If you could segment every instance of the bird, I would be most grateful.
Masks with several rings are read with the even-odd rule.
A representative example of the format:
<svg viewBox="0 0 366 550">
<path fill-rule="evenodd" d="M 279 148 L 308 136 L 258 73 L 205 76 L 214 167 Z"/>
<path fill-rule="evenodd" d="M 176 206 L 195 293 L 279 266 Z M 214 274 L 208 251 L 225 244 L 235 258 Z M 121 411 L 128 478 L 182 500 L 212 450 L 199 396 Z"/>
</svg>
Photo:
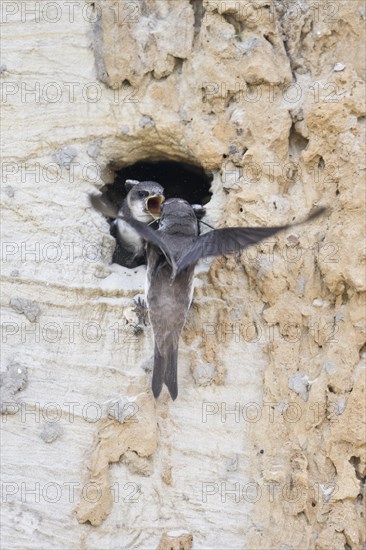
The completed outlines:
<svg viewBox="0 0 366 550">
<path fill-rule="evenodd" d="M 173 400 L 175 400 L 178 394 L 177 372 L 178 350 L 179 339 L 193 298 L 193 282 L 195 265 L 190 265 L 176 274 L 173 284 L 171 281 L 172 270 L 170 257 L 178 261 L 182 255 L 182 251 L 190 248 L 199 233 L 198 221 L 204 209 L 197 205 L 194 209 L 184 199 L 168 199 L 157 232 L 169 252 L 167 257 L 161 247 L 147 239 L 147 272 L 146 299 L 150 322 L 154 336 L 154 362 L 152 382 L 152 389 L 155 399 L 160 395 L 164 382 Z"/>
<path fill-rule="evenodd" d="M 143 240 L 133 228 L 125 221 L 131 217 L 143 223 L 153 223 L 156 218 L 160 216 L 160 207 L 165 198 L 163 188 L 158 182 L 131 180 L 130 179 L 125 181 L 125 187 L 127 194 L 122 205 L 117 214 L 119 216 L 111 223 L 111 233 L 116 239 L 116 248 L 113 257 L 113 261 L 128 268 L 133 268 L 146 263 L 145 244 Z"/>
<path fill-rule="evenodd" d="M 321 207 L 299 223 L 268 227 L 229 227 L 218 229 L 199 235 L 197 212 L 200 208 L 196 206 L 196 212 L 188 202 L 182 199 L 176 198 L 164 201 L 157 231 L 131 217 L 128 222 L 148 244 L 147 249 L 147 289 L 146 296 L 150 321 L 154 336 L 154 362 L 152 382 L 152 390 L 155 398 L 159 397 L 164 383 L 174 401 L 178 394 L 177 370 L 178 348 L 179 340 L 193 296 L 193 280 L 195 267 L 200 258 L 236 253 L 281 231 L 312 220 L 324 213 L 327 208 Z M 91 199 L 94 207 L 100 211 L 114 207 L 98 204 L 98 198 Z"/>
</svg>

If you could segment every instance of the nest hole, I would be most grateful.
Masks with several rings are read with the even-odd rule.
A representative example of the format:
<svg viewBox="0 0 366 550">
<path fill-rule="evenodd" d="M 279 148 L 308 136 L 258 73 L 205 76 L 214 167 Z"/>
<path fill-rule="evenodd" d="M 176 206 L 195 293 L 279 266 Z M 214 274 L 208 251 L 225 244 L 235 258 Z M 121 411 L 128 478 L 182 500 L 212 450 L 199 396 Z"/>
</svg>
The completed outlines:
<svg viewBox="0 0 366 550">
<path fill-rule="evenodd" d="M 125 180 L 153 181 L 158 183 L 163 186 L 164 190 L 165 199 L 174 198 L 183 198 L 191 204 L 207 205 L 212 196 L 211 189 L 211 184 L 213 179 L 213 175 L 206 173 L 202 166 L 182 162 L 170 161 L 155 161 L 143 160 L 131 165 L 120 168 L 110 165 L 109 169 L 113 171 L 115 176 L 113 183 L 104 186 L 102 192 L 109 200 L 120 209 L 127 194 L 125 187 Z M 118 242 L 112 261 L 127 266 L 119 259 Z M 108 219 L 111 235 L 116 238 L 116 229 L 113 223 L 113 219 Z"/>
<path fill-rule="evenodd" d="M 128 179 L 143 181 L 155 181 L 164 187 L 166 199 L 173 198 L 182 198 L 186 200 L 191 204 L 198 204 L 205 205 L 210 201 L 212 194 L 210 190 L 213 177 L 205 172 L 203 167 L 187 163 L 171 161 L 162 161 L 158 162 L 146 161 L 140 161 L 132 165 L 115 170 L 115 178 L 113 183 L 105 186 L 101 191 L 115 204 L 120 208 L 126 196 L 125 181 Z"/>
</svg>

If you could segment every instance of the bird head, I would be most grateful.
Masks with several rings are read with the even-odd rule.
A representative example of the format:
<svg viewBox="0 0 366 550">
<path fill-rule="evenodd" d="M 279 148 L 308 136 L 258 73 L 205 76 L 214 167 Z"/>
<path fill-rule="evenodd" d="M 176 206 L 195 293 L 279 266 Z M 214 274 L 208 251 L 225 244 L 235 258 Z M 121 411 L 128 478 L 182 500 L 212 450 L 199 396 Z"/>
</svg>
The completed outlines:
<svg viewBox="0 0 366 550">
<path fill-rule="evenodd" d="M 177 198 L 173 198 L 164 202 L 161 211 L 161 215 L 159 224 L 159 228 L 169 233 L 176 233 L 182 235 L 197 235 L 198 231 L 197 222 L 197 216 L 195 210 L 188 202 L 183 199 Z"/>
<path fill-rule="evenodd" d="M 161 210 L 161 206 L 165 199 L 163 187 L 158 183 L 151 181 L 146 181 L 140 182 L 136 180 L 127 180 L 125 186 L 126 190 L 128 191 L 127 198 L 127 203 L 133 217 L 142 222 L 147 223 L 160 217 Z"/>
</svg>

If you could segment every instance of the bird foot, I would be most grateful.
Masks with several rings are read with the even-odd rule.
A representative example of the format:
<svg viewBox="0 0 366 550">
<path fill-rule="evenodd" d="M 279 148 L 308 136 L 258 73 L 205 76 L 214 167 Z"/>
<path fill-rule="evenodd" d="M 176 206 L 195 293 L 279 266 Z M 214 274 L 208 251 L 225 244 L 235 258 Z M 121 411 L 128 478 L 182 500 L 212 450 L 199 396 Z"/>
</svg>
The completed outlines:
<svg viewBox="0 0 366 550">
<path fill-rule="evenodd" d="M 133 300 L 135 305 L 134 309 L 132 310 L 136 313 L 138 320 L 138 324 L 140 325 L 147 326 L 148 322 L 148 310 L 146 302 L 141 297 L 137 297 L 139 298 Z"/>
</svg>

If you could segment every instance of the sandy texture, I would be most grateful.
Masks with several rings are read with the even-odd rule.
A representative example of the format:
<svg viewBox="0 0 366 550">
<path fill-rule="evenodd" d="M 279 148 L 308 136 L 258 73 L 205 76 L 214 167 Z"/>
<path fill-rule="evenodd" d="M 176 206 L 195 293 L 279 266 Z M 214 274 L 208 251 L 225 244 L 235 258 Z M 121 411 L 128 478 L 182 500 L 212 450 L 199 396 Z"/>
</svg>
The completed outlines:
<svg viewBox="0 0 366 550">
<path fill-rule="evenodd" d="M 5 549 L 79 548 L 83 550 L 134 548 L 326 550 L 364 549 L 365 417 L 365 260 L 363 256 L 365 155 L 365 7 L 363 1 L 307 2 L 172 0 L 55 3 L 8 1 L 3 14 L 2 109 L 3 296 L 2 431 L 3 502 L 1 544 Z M 110 264 L 114 246 L 107 222 L 88 206 L 87 195 L 113 181 L 114 169 L 144 159 L 199 163 L 213 174 L 212 199 L 207 206 L 207 221 L 216 226 L 278 224 L 302 219 L 318 204 L 332 207 L 322 220 L 288 231 L 238 256 L 203 263 L 197 270 L 194 300 L 182 337 L 179 360 L 179 397 L 173 404 L 165 392 L 155 404 L 150 392 L 152 337 L 150 326 L 136 333 L 132 298 L 144 291 L 144 267 L 132 271 Z"/>
</svg>

